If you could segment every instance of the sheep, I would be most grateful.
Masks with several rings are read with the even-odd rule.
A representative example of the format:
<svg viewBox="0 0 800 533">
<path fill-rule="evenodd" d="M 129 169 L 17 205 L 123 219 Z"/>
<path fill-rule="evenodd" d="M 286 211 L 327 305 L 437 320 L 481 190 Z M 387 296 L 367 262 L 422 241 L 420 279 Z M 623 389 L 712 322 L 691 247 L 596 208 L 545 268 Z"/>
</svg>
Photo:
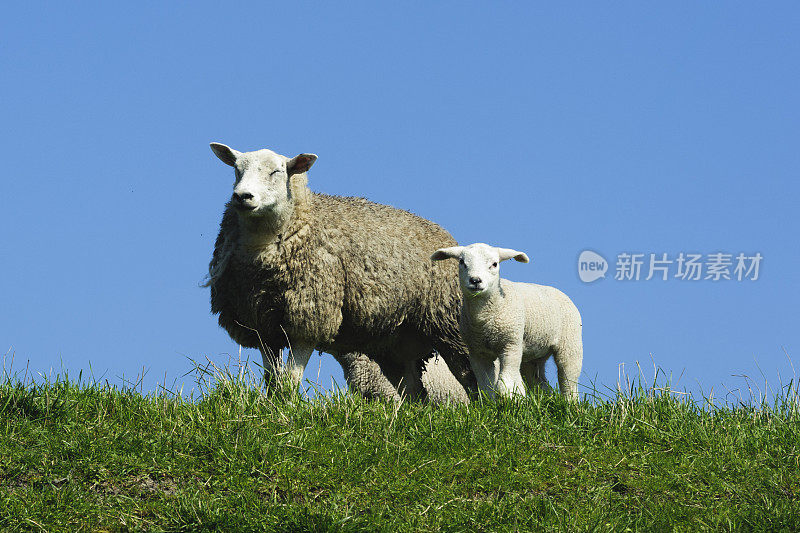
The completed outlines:
<svg viewBox="0 0 800 533">
<path fill-rule="evenodd" d="M 368 396 L 425 398 L 421 377 L 425 359 L 435 348 L 461 385 L 474 392 L 478 389 L 457 324 L 461 298 L 454 269 L 432 264 L 428 259 L 429 249 L 456 244 L 452 236 L 437 224 L 399 209 L 358 198 L 311 193 L 306 175 L 318 156 L 306 153 L 289 158 L 266 149 L 243 153 L 219 143 L 211 143 L 211 149 L 222 162 L 236 169 L 233 194 L 224 211 L 206 283 L 211 289 L 211 312 L 219 315 L 219 323 L 237 344 L 261 349 L 267 380 L 285 372 L 298 385 L 313 349 L 332 354 L 343 367 L 349 384 Z M 281 362 L 283 348 L 290 348 L 286 363 Z"/>
<path fill-rule="evenodd" d="M 508 281 L 499 277 L 499 263 L 511 258 L 524 263 L 528 262 L 527 254 L 510 249 L 496 248 L 480 242 L 466 246 L 447 247 L 436 250 L 430 258 L 435 261 L 454 258 L 459 260 L 459 282 L 464 297 L 460 320 L 460 331 L 469 351 L 469 359 L 480 389 L 491 395 L 511 396 L 526 393 L 523 386 L 549 388 L 545 375 L 545 362 L 552 355 L 557 366 L 559 387 L 562 394 L 572 399 L 578 399 L 577 382 L 582 366 L 582 323 L 580 314 L 571 300 L 555 287 Z"/>
<path fill-rule="evenodd" d="M 396 385 L 400 377 L 391 373 L 386 375 L 375 361 L 362 353 L 349 353 L 335 357 L 343 368 L 346 381 L 352 390 L 368 398 L 376 398 L 381 397 L 396 401 L 401 401 L 401 396 L 397 391 Z M 458 403 L 469 404 L 469 397 L 463 386 L 455 378 L 443 359 L 437 355 L 428 358 L 424 363 L 421 374 L 421 382 L 425 392 L 425 399 L 431 403 L 436 404 Z"/>
<path fill-rule="evenodd" d="M 427 400 L 434 404 L 468 404 L 470 400 L 468 394 L 452 374 L 443 358 L 435 356 L 428 359 L 425 363 L 425 368 L 421 378 L 422 382 L 427 394 Z"/>
</svg>

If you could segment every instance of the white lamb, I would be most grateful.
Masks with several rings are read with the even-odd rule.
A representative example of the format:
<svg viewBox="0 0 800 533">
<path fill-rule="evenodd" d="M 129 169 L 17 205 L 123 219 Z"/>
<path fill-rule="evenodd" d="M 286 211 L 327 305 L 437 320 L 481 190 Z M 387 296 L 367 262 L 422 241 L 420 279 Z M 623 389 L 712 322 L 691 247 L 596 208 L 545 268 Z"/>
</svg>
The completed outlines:
<svg viewBox="0 0 800 533">
<path fill-rule="evenodd" d="M 565 294 L 553 287 L 508 281 L 499 277 L 499 262 L 512 258 L 523 263 L 529 262 L 526 254 L 511 249 L 497 248 L 481 243 L 437 249 L 431 258 L 436 261 L 454 257 L 459 260 L 460 287 L 464 296 L 460 319 L 460 331 L 469 351 L 470 362 L 481 390 L 506 396 L 525 393 L 525 386 L 549 388 L 545 375 L 545 362 L 552 355 L 557 366 L 560 391 L 567 397 L 577 399 L 577 382 L 582 366 L 582 321 L 577 308 Z"/>
</svg>

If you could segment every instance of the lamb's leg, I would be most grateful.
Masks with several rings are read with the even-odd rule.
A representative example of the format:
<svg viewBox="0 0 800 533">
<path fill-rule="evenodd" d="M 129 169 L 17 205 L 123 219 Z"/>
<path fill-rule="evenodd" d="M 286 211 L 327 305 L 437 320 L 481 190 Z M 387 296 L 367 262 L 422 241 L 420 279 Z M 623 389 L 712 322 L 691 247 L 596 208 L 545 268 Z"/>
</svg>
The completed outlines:
<svg viewBox="0 0 800 533">
<path fill-rule="evenodd" d="M 558 372 L 559 387 L 562 394 L 571 399 L 577 400 L 579 397 L 577 390 L 578 379 L 581 371 L 583 354 L 582 351 L 582 342 L 579 334 L 576 339 L 559 347 L 554 354 L 554 357 Z"/>
<path fill-rule="evenodd" d="M 499 358 L 491 359 L 487 359 L 475 356 L 471 356 L 470 361 L 478 386 L 479 390 L 491 397 L 497 392 L 497 388 L 500 369 L 500 362 Z"/>
<path fill-rule="evenodd" d="M 533 390 L 537 388 L 547 391 L 552 390 L 546 378 L 545 367 L 547 357 L 522 363 L 520 367 L 522 378 L 529 390 Z"/>
<path fill-rule="evenodd" d="M 499 374 L 497 382 L 497 391 L 502 396 L 525 395 L 524 383 L 520 371 L 520 367 L 522 363 L 522 348 L 514 345 L 506 348 L 502 354 L 498 357 L 499 365 Z"/>
</svg>

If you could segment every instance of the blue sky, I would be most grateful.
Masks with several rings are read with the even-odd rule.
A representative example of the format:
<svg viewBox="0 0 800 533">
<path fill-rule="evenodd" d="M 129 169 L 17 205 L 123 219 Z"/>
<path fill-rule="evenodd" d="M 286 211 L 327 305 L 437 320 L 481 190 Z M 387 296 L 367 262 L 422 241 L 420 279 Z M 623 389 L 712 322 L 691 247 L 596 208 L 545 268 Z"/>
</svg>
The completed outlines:
<svg viewBox="0 0 800 533">
<path fill-rule="evenodd" d="M 308 151 L 320 156 L 309 177 L 313 191 L 357 196 L 409 210 L 443 225 L 462 243 L 481 241 L 526 251 L 532 264 L 502 264 L 505 278 L 555 285 L 572 297 L 584 316 L 584 381 L 613 388 L 621 365 L 659 366 L 691 391 L 741 389 L 743 373 L 774 387 L 793 376 L 785 351 L 800 365 L 797 322 L 798 207 L 800 164 L 800 7 L 795 3 L 658 4 L 410 3 L 313 3 L 225 5 L 197 2 L 188 7 L 155 4 L 6 5 L 0 25 L 0 143 L 5 158 L 0 213 L 3 241 L 0 257 L 0 350 L 14 356 L 16 369 L 90 371 L 113 382 L 145 372 L 145 389 L 181 378 L 192 367 L 186 358 L 223 362 L 238 350 L 209 312 L 208 290 L 198 286 L 206 270 L 224 203 L 231 193 L 232 172 L 213 156 L 207 143 L 218 140 L 243 151 L 267 147 L 289 156 Z M 615 256 L 621 253 L 760 253 L 763 257 L 758 281 L 614 281 Z M 577 257 L 585 248 L 597 251 L 611 263 L 607 278 L 587 284 L 578 280 Z M 342 374 L 330 356 L 312 359 L 305 375 L 326 385 Z"/>
</svg>

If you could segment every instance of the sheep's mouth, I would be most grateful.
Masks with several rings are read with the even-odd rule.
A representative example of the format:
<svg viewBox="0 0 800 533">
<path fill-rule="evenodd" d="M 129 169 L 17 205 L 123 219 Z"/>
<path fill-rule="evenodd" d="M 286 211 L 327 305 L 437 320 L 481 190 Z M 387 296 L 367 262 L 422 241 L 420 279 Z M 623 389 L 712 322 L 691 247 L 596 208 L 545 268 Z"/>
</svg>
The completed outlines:
<svg viewBox="0 0 800 533">
<path fill-rule="evenodd" d="M 485 290 L 483 287 L 477 286 L 468 286 L 467 288 L 469 292 L 473 295 L 476 295 L 480 293 Z"/>
<path fill-rule="evenodd" d="M 235 203 L 234 206 L 236 209 L 242 212 L 251 212 L 255 210 L 257 206 L 255 205 L 243 203 Z"/>
</svg>

